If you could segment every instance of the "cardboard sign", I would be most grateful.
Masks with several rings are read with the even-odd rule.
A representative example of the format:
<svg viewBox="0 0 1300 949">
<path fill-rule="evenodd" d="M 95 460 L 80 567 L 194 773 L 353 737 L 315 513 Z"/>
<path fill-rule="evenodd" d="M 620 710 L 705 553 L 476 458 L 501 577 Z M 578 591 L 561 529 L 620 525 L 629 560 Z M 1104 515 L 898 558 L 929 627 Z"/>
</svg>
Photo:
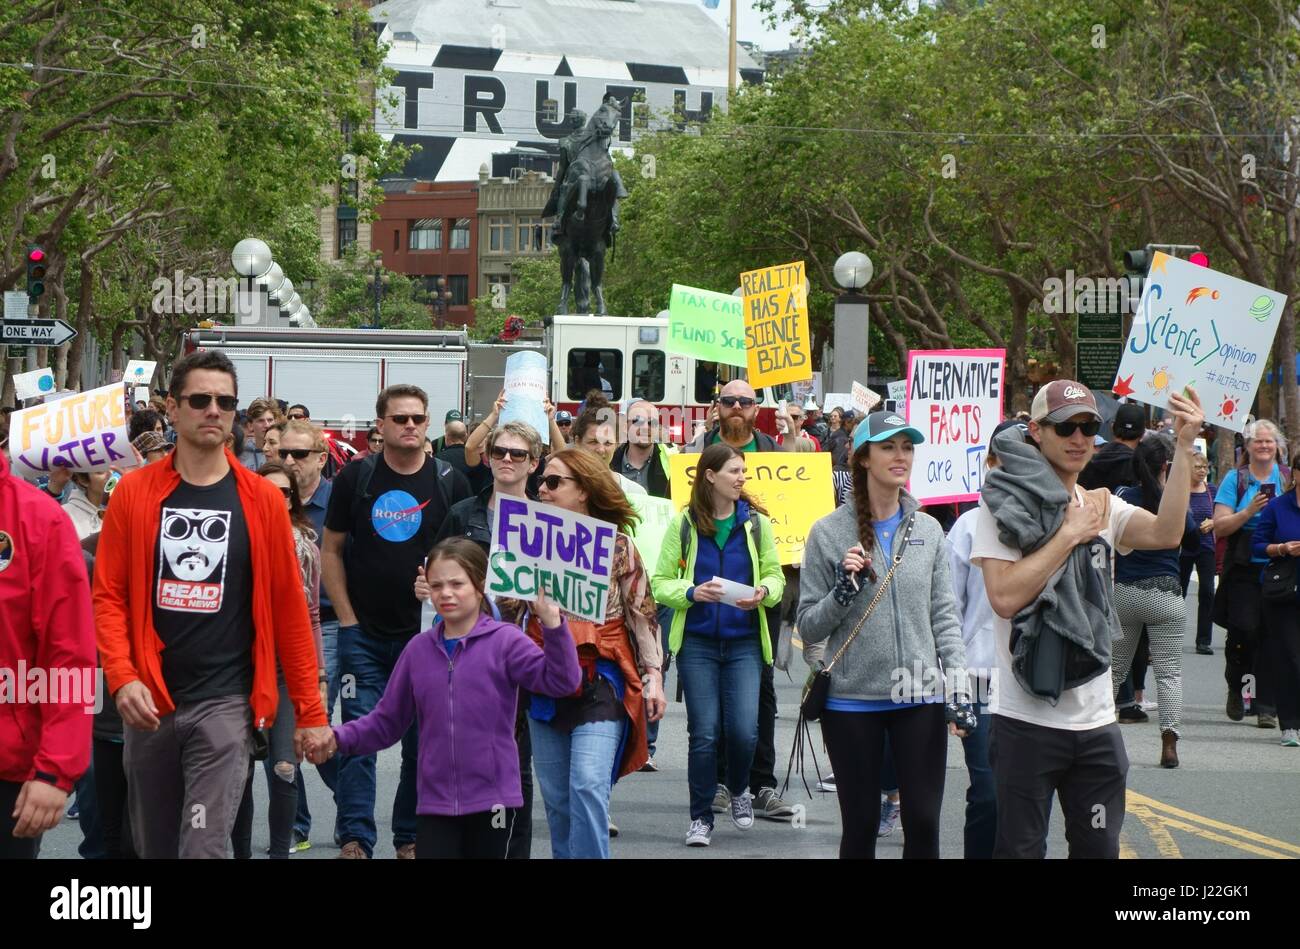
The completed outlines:
<svg viewBox="0 0 1300 949">
<path fill-rule="evenodd" d="M 30 372 L 14 374 L 15 396 L 19 401 L 45 396 L 54 392 L 56 388 L 54 373 L 51 367 Z"/>
<path fill-rule="evenodd" d="M 543 443 L 549 445 L 550 424 L 545 411 L 544 401 L 547 397 L 547 382 L 548 366 L 546 357 L 537 352 L 523 351 L 511 355 L 506 361 L 504 380 L 506 403 L 499 416 L 499 423 L 518 421 L 528 424 L 538 432 Z"/>
<path fill-rule="evenodd" d="M 854 381 L 850 395 L 853 409 L 856 413 L 863 415 L 869 414 L 881 401 L 880 396 L 866 386 Z"/>
<path fill-rule="evenodd" d="M 657 564 L 665 533 L 678 512 L 671 500 L 643 494 L 627 494 L 627 499 L 640 516 L 640 520 L 633 533 L 633 540 L 647 571 L 652 572 Z"/>
<path fill-rule="evenodd" d="M 605 619 L 617 528 L 608 522 L 527 499 L 498 496 L 496 503 L 496 517 L 492 552 L 489 563 L 487 591 L 492 597 L 535 601 L 540 586 L 564 613 L 602 624 Z"/>
<path fill-rule="evenodd" d="M 854 408 L 852 397 L 850 393 L 828 393 L 825 398 L 822 408 L 824 413 L 828 413 L 835 408 L 840 408 L 841 411 L 850 410 Z"/>
<path fill-rule="evenodd" d="M 820 405 L 822 398 L 822 375 L 820 370 L 812 373 L 812 379 L 797 382 L 792 384 L 793 398 L 791 402 L 797 401 L 799 405 L 803 406 L 810 397 Z"/>
<path fill-rule="evenodd" d="M 1169 394 L 1190 385 L 1198 392 L 1207 422 L 1241 432 L 1258 389 L 1287 300 L 1284 295 L 1222 273 L 1156 252 L 1124 350 L 1113 392 L 1165 409 Z"/>
<path fill-rule="evenodd" d="M 808 532 L 815 521 L 834 510 L 830 454 L 823 453 L 763 452 L 745 454 L 746 470 L 745 491 L 765 508 L 771 521 L 778 555 L 782 564 L 800 564 Z M 680 510 L 688 504 L 699 454 L 681 454 L 670 456 L 672 503 Z"/>
<path fill-rule="evenodd" d="M 129 360 L 121 379 L 133 386 L 148 386 L 151 382 L 157 365 L 156 361 L 140 360 Z"/>
<path fill-rule="evenodd" d="M 899 380 L 888 383 L 887 387 L 888 399 L 898 403 L 902 403 L 906 401 L 907 380 Z"/>
<path fill-rule="evenodd" d="M 976 350 L 910 351 L 908 363 L 906 416 L 910 425 L 922 431 L 927 441 L 916 446 L 909 491 L 922 503 L 947 503 L 978 499 L 983 483 L 988 442 L 1001 419 L 1004 392 L 1005 350 Z"/>
<path fill-rule="evenodd" d="M 741 273 L 740 278 L 743 296 L 748 382 L 756 388 L 806 380 L 812 378 L 811 339 L 808 320 L 807 287 L 803 261 Z"/>
<path fill-rule="evenodd" d="M 669 309 L 669 332 L 666 348 L 669 352 L 690 355 L 700 359 L 741 367 L 746 367 L 745 328 L 741 297 L 675 284 L 672 288 Z"/>
<path fill-rule="evenodd" d="M 10 433 L 10 454 L 16 472 L 20 477 L 31 478 L 60 467 L 82 472 L 105 470 L 112 466 L 133 466 L 135 462 L 129 441 L 123 385 L 117 383 L 17 411 L 12 415 Z"/>
</svg>

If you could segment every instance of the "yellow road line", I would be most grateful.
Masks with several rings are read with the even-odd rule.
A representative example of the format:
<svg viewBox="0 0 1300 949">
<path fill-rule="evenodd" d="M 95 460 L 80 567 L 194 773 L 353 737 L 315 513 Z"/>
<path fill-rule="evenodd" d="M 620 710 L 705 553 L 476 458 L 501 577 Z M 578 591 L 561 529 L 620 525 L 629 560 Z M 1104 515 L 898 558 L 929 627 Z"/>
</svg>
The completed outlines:
<svg viewBox="0 0 1300 949">
<path fill-rule="evenodd" d="M 1140 804 L 1130 803 L 1127 808 L 1128 812 L 1137 817 L 1147 830 L 1156 846 L 1160 857 L 1167 859 L 1181 859 L 1183 855 L 1174 839 L 1162 822 L 1162 817 L 1156 815 L 1146 806 Z"/>
<path fill-rule="evenodd" d="M 1270 850 L 1233 838 L 1210 831 L 1198 826 L 1163 815 L 1155 815 L 1157 820 L 1170 827 L 1188 832 L 1208 840 L 1229 845 L 1237 849 L 1264 857 L 1276 859 L 1292 859 L 1285 854 Z"/>
<path fill-rule="evenodd" d="M 1300 846 L 1261 834 L 1230 824 L 1180 809 L 1174 806 L 1138 793 L 1130 789 L 1127 793 L 1127 802 L 1167 813 L 1191 822 L 1233 834 L 1250 841 L 1292 854 L 1300 856 Z M 1244 846 L 1241 849 L 1252 849 Z"/>
<path fill-rule="evenodd" d="M 1138 855 L 1130 843 L 1125 835 L 1121 833 L 1119 845 L 1119 859 L 1138 859 Z"/>
</svg>

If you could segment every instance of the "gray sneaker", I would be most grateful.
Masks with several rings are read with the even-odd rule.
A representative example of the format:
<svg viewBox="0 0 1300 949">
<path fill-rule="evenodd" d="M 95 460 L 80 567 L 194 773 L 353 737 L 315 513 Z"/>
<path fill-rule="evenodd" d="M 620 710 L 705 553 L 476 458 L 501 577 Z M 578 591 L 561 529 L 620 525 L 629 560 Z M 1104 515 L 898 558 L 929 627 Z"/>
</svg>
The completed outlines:
<svg viewBox="0 0 1300 949">
<path fill-rule="evenodd" d="M 712 806 L 712 812 L 720 814 L 726 813 L 730 810 L 731 802 L 731 796 L 729 790 L 723 785 L 719 784 L 716 791 Z"/>
<path fill-rule="evenodd" d="M 747 791 L 740 795 L 732 797 L 730 809 L 731 813 L 731 819 L 738 829 L 745 830 L 751 829 L 754 824 L 753 796 Z"/>
<path fill-rule="evenodd" d="M 1258 716 L 1257 723 L 1257 727 L 1263 729 L 1270 729 L 1278 727 L 1278 721 L 1276 715 L 1261 712 Z"/>
<path fill-rule="evenodd" d="M 884 798 L 881 804 L 881 816 L 878 831 L 878 837 L 885 837 L 891 835 L 898 823 L 901 810 L 900 802 L 891 802 Z"/>
<path fill-rule="evenodd" d="M 706 847 L 710 845 L 713 826 L 700 819 L 694 819 L 691 824 L 685 839 L 685 844 L 690 847 Z"/>
<path fill-rule="evenodd" d="M 1296 729 L 1284 729 L 1281 734 L 1281 745 L 1287 747 L 1300 747 L 1300 730 Z"/>
<path fill-rule="evenodd" d="M 755 814 L 766 819 L 786 821 L 792 819 L 795 813 L 795 808 L 780 798 L 774 788 L 762 788 L 754 800 Z"/>
</svg>

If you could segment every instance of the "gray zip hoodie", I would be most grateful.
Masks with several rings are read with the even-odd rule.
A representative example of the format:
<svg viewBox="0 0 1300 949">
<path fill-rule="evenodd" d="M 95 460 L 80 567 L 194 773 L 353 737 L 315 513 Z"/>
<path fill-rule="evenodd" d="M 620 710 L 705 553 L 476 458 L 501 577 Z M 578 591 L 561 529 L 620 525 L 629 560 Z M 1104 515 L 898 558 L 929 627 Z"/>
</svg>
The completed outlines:
<svg viewBox="0 0 1300 949">
<path fill-rule="evenodd" d="M 943 695 L 945 672 L 949 690 L 965 680 L 965 655 L 951 578 L 946 538 L 937 520 L 920 511 L 915 498 L 905 492 L 900 496 L 904 518 L 916 517 L 908 547 L 885 595 L 848 650 L 833 669 L 829 693 L 833 698 L 868 700 L 920 700 L 914 689 Z M 836 567 L 850 548 L 859 542 L 853 498 L 813 525 L 807 538 L 802 565 L 798 620 L 799 635 L 805 643 L 826 642 L 825 660 L 828 664 L 861 618 L 902 545 L 905 529 L 901 528 L 894 537 L 895 550 L 886 558 L 873 541 L 873 564 L 879 582 L 872 584 L 863 570 L 857 575 L 861 588 L 847 607 L 840 606 L 832 595 L 836 582 Z M 942 658 L 943 674 L 939 669 L 936 658 Z"/>
</svg>

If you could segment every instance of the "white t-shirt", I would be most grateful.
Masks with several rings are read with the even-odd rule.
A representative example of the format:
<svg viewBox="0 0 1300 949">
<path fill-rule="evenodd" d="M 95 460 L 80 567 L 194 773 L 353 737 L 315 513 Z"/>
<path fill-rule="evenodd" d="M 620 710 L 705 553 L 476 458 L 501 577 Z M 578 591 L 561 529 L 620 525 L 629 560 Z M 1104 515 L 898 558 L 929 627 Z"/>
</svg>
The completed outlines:
<svg viewBox="0 0 1300 949">
<path fill-rule="evenodd" d="M 990 701 L 993 713 L 1040 726 L 1075 731 L 1094 729 L 1115 722 L 1115 715 L 1111 676 L 1104 672 L 1082 685 L 1064 692 L 1055 706 L 1024 690 L 1014 676 L 1010 646 L 1011 621 L 995 614 L 993 618 L 996 662 L 996 677 Z M 999 538 L 997 523 L 987 505 L 981 500 L 971 553 L 971 563 L 978 566 L 985 558 L 1015 562 L 1023 558 L 1020 551 L 1002 544 Z M 1112 495 L 1110 499 L 1108 525 L 1093 543 L 1093 558 L 1105 558 L 1105 569 L 1110 570 L 1110 547 L 1122 555 L 1132 552 L 1130 548 L 1117 544 L 1115 539 L 1121 537 L 1129 520 L 1138 508 Z M 1084 491 L 1076 485 L 1076 503 L 1083 504 Z"/>
</svg>

